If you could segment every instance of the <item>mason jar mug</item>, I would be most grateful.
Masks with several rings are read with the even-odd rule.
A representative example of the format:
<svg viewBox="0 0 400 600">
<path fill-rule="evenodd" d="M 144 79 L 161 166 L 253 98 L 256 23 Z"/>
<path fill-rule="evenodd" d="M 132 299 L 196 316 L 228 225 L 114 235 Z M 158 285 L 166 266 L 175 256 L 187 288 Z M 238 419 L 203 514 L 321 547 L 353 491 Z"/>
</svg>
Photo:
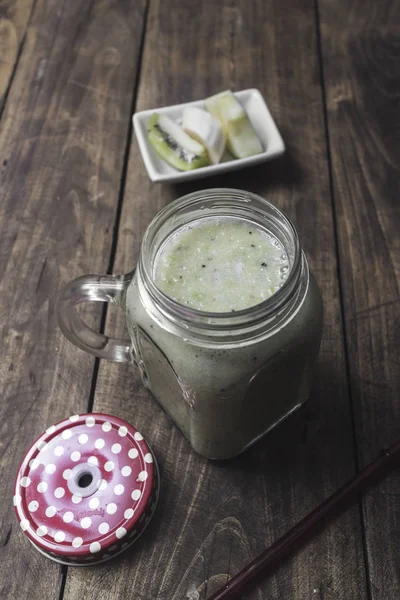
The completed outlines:
<svg viewBox="0 0 400 600">
<path fill-rule="evenodd" d="M 144 235 L 137 267 L 126 275 L 85 276 L 68 283 L 60 295 L 57 308 L 59 325 L 66 337 L 78 347 L 100 358 L 132 363 L 138 368 L 143 382 L 199 454 L 211 459 L 226 459 L 241 453 L 303 404 L 309 395 L 322 332 L 323 312 L 321 294 L 310 272 L 295 229 L 290 220 L 268 201 L 252 193 L 228 189 L 215 189 L 192 193 L 172 202 L 156 215 Z M 241 221 L 268 232 L 278 241 L 288 261 L 288 269 L 278 289 L 269 297 L 249 307 L 235 311 L 209 312 L 179 301 L 166 294 L 156 280 L 155 265 L 164 243 L 183 227 L 195 227 L 210 216 L 221 221 L 222 226 L 225 219 Z M 116 340 L 94 331 L 83 322 L 75 308 L 77 304 L 89 301 L 101 301 L 114 303 L 125 311 L 130 340 Z"/>
</svg>

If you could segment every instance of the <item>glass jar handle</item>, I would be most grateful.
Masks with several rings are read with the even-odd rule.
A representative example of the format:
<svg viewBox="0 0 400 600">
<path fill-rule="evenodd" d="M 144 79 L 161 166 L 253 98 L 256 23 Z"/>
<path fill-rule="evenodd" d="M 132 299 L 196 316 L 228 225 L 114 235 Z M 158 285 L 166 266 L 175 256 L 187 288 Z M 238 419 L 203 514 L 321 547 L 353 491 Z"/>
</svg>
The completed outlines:
<svg viewBox="0 0 400 600">
<path fill-rule="evenodd" d="M 75 308 L 79 303 L 95 301 L 108 302 L 121 306 L 125 290 L 132 277 L 133 273 L 129 274 L 116 276 L 110 275 L 101 276 L 97 275 L 83 276 L 70 282 L 62 289 L 57 302 L 57 315 L 59 327 L 68 340 L 81 349 L 97 357 L 119 362 L 132 362 L 130 340 L 119 340 L 111 338 L 90 328 L 82 319 Z"/>
</svg>

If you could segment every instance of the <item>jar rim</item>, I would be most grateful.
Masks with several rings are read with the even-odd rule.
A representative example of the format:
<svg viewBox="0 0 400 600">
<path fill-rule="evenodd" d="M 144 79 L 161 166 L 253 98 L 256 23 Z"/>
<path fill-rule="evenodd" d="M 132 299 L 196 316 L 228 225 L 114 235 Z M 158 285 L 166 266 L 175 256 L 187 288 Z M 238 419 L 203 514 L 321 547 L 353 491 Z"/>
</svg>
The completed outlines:
<svg viewBox="0 0 400 600">
<path fill-rule="evenodd" d="M 273 317 L 288 305 L 298 289 L 301 269 L 302 253 L 297 232 L 291 220 L 270 202 L 256 194 L 242 190 L 227 188 L 212 188 L 186 194 L 170 203 L 159 212 L 150 223 L 143 237 L 138 267 L 147 292 L 167 319 L 202 328 L 224 330 L 241 328 L 247 325 L 256 325 Z M 293 253 L 292 264 L 287 277 L 282 286 L 271 296 L 258 304 L 233 312 L 214 312 L 201 310 L 181 304 L 164 293 L 155 283 L 152 271 L 153 261 L 150 260 L 152 247 L 157 232 L 172 219 L 174 215 L 190 214 L 196 207 L 200 210 L 217 207 L 229 210 L 241 208 L 248 213 L 249 218 L 257 213 L 266 226 L 273 220 L 275 226 L 284 230 L 289 237 Z M 212 204 L 207 207 L 201 205 L 205 203 Z M 202 217 L 213 216 L 208 213 Z M 157 251 L 160 246 L 162 242 L 157 244 Z"/>
</svg>

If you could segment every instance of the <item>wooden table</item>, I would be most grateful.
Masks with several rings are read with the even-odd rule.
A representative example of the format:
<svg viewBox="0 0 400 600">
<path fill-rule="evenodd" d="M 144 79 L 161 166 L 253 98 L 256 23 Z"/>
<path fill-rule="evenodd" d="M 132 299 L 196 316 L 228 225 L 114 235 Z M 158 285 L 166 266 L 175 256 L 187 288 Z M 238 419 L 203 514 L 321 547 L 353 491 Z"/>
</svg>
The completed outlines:
<svg viewBox="0 0 400 600">
<path fill-rule="evenodd" d="M 2 359 L 1 364 L 1 531 L 0 594 L 1 599 L 120 600 L 202 600 L 396 439 L 400 435 L 399 321 L 400 244 L 399 161 L 398 2 L 387 0 L 149 0 L 0 0 L 0 183 Z M 216 464 L 196 456 L 128 366 L 98 361 L 73 347 L 60 333 L 55 318 L 55 298 L 62 283 L 88 272 L 127 272 L 135 264 L 143 232 L 154 215 L 171 200 L 195 189 L 222 186 L 252 190 L 270 199 L 293 219 L 325 300 L 325 325 L 317 375 L 311 398 L 303 410 L 238 459 Z M 27 448 L 46 427 L 71 414 L 89 411 L 109 412 L 134 423 L 150 441 L 159 460 L 162 476 L 162 494 L 156 515 L 144 537 L 125 555 L 100 567 L 68 570 L 44 558 L 30 546 L 15 519 L 11 501 L 14 475 Z M 288 147 L 284 158 L 227 176 L 176 186 L 152 184 L 147 177 L 131 127 L 133 111 L 202 98 L 225 88 L 242 89 L 255 86 L 263 92 Z M 395 600 L 400 598 L 400 478 L 398 472 L 382 482 L 248 596 L 248 600 Z M 89 324 L 117 336 L 124 332 L 124 315 L 113 308 L 84 313 Z"/>
</svg>

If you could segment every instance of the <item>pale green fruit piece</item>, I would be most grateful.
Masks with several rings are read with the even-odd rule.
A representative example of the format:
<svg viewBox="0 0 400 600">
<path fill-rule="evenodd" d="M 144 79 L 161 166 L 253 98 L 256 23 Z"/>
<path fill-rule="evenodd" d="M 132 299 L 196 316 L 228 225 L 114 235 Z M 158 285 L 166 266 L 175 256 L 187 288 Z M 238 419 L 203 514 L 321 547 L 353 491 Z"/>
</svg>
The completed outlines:
<svg viewBox="0 0 400 600">
<path fill-rule="evenodd" d="M 245 111 L 242 106 L 231 91 L 224 91 L 205 100 L 205 107 L 212 115 L 220 121 L 227 140 L 227 146 L 229 151 L 237 158 L 243 158 L 255 155 L 264 152 L 261 143 Z"/>
</svg>

